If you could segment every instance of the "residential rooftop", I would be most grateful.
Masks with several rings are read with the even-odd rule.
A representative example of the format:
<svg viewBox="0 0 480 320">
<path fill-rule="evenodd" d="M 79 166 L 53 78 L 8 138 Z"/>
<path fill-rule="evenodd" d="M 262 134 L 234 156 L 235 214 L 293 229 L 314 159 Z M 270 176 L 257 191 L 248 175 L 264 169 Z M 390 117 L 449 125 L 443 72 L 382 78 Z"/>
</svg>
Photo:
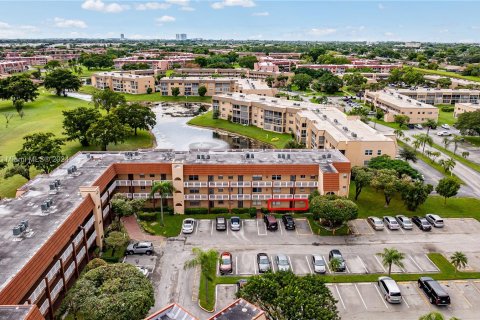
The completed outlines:
<svg viewBox="0 0 480 320">
<path fill-rule="evenodd" d="M 230 305 L 225 308 L 209 319 L 210 320 L 251 320 L 255 319 L 264 313 L 264 311 L 252 304 L 243 299 L 238 299 Z"/>
<path fill-rule="evenodd" d="M 427 110 L 427 109 L 438 110 L 437 108 L 429 104 L 418 101 L 407 96 L 402 94 L 400 90 L 383 90 L 374 92 L 377 98 L 385 103 L 389 103 L 394 105 L 402 109 L 419 109 L 419 108 Z"/>
<path fill-rule="evenodd" d="M 401 94 L 415 93 L 420 94 L 436 93 L 447 94 L 480 94 L 480 90 L 462 89 L 437 88 L 401 88 L 397 89 L 390 89 Z"/>
<path fill-rule="evenodd" d="M 152 78 L 152 76 L 150 75 L 143 75 L 133 74 L 130 72 L 97 72 L 99 73 L 95 73 L 94 76 L 98 76 L 109 77 L 125 79 L 133 79 L 148 78 Z"/>
<path fill-rule="evenodd" d="M 147 317 L 145 320 L 198 320 L 197 318 L 192 315 L 182 307 L 180 305 L 173 303 Z"/>
</svg>

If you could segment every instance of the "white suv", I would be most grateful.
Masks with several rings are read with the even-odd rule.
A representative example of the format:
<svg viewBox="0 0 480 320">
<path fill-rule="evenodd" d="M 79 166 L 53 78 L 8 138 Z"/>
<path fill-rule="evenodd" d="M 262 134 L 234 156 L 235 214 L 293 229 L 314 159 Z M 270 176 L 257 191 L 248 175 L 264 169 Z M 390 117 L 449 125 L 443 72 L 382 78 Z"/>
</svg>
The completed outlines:
<svg viewBox="0 0 480 320">
<path fill-rule="evenodd" d="M 426 216 L 425 216 L 428 222 L 433 226 L 437 228 L 441 228 L 444 227 L 444 223 L 443 219 L 439 216 L 435 214 L 426 214 Z"/>
</svg>

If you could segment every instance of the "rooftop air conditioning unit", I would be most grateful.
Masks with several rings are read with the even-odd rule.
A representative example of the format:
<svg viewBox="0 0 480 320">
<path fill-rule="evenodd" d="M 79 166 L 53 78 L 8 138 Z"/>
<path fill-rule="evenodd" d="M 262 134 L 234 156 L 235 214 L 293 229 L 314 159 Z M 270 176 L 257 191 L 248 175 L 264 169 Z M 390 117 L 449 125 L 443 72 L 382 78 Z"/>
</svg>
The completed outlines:
<svg viewBox="0 0 480 320">
<path fill-rule="evenodd" d="M 327 119 L 327 115 L 323 114 L 325 115 L 322 115 L 323 119 L 327 120 L 325 119 Z"/>
<path fill-rule="evenodd" d="M 348 127 L 344 126 L 343 125 L 343 130 L 346 131 L 348 131 Z"/>
<path fill-rule="evenodd" d="M 355 137 L 356 139 L 357 135 L 355 132 L 353 132 L 351 133 L 352 137 Z"/>
<path fill-rule="evenodd" d="M 338 120 L 336 119 L 333 120 L 335 124 L 338 124 Z"/>
</svg>

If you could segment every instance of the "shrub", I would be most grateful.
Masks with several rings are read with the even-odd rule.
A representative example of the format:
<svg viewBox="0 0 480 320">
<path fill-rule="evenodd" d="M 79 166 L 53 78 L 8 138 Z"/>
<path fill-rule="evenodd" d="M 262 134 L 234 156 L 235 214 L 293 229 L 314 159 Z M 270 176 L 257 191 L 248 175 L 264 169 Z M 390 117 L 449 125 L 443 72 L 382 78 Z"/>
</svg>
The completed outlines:
<svg viewBox="0 0 480 320">
<path fill-rule="evenodd" d="M 137 215 L 138 219 L 142 221 L 155 221 L 157 219 L 157 215 L 156 212 L 139 212 Z"/>
<path fill-rule="evenodd" d="M 210 213 L 214 214 L 218 214 L 229 213 L 229 209 L 227 208 L 219 207 L 215 207 L 217 208 L 212 208 L 210 209 Z"/>
<path fill-rule="evenodd" d="M 154 229 L 149 226 L 147 222 L 143 221 L 140 221 L 139 223 L 142 229 L 146 232 L 152 235 L 155 235 L 156 233 Z"/>
<path fill-rule="evenodd" d="M 185 214 L 189 215 L 196 214 L 208 214 L 208 209 L 206 208 L 186 208 L 185 210 Z"/>
<path fill-rule="evenodd" d="M 231 210 L 232 214 L 245 214 L 250 213 L 250 209 L 252 208 L 234 208 Z"/>
<path fill-rule="evenodd" d="M 442 112 L 452 112 L 454 111 L 454 107 L 452 106 L 442 106 L 441 109 Z"/>
<path fill-rule="evenodd" d="M 106 261 L 102 259 L 98 258 L 94 258 L 87 264 L 83 271 L 86 273 L 87 272 L 96 268 L 107 265 Z"/>
</svg>

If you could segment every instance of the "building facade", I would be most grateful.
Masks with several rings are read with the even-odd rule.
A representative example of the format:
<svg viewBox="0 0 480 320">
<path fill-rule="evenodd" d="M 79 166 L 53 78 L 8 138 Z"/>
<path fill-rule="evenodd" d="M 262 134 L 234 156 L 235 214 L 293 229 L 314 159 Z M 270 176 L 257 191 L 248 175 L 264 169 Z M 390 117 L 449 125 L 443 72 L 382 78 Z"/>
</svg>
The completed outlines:
<svg viewBox="0 0 480 320">
<path fill-rule="evenodd" d="M 108 88 L 113 91 L 117 92 L 133 94 L 143 94 L 148 93 L 150 87 L 152 93 L 155 91 L 155 80 L 153 76 L 149 76 L 143 75 L 132 74 L 128 72 L 101 72 L 99 73 L 93 74 L 91 78 L 92 86 L 98 89 L 102 90 Z"/>
<path fill-rule="evenodd" d="M 152 69 L 157 69 L 165 71 L 166 70 L 173 69 L 174 66 L 177 65 L 181 67 L 186 67 L 187 64 L 194 61 L 194 57 L 188 57 L 184 56 L 178 57 L 173 56 L 166 59 L 140 59 L 137 57 L 131 57 L 114 59 L 114 65 L 116 69 L 122 69 L 123 65 L 128 64 L 146 63 Z"/>
<path fill-rule="evenodd" d="M 427 88 L 420 88 L 416 89 L 396 89 L 395 92 L 406 96 L 412 99 L 417 100 L 420 102 L 425 103 L 432 105 L 443 104 L 468 103 L 478 103 L 480 99 L 480 90 L 460 89 Z"/>
<path fill-rule="evenodd" d="M 264 80 L 268 77 L 272 77 L 275 79 L 274 86 L 281 85 L 285 85 L 295 74 L 291 72 L 277 72 L 267 71 L 251 70 L 246 68 L 228 69 L 200 68 L 181 68 L 175 70 L 175 74 L 180 74 L 189 77 L 226 77 L 247 78 L 255 80 Z M 280 82 L 277 77 L 287 77 L 284 81 Z"/>
<path fill-rule="evenodd" d="M 468 112 L 472 112 L 479 111 L 480 109 L 480 104 L 476 103 L 457 103 L 455 104 L 454 113 L 454 117 L 456 118 L 461 114 Z"/>
<path fill-rule="evenodd" d="M 28 66 L 27 62 L 23 61 L 0 61 L 0 74 L 11 74 L 21 72 L 28 70 Z"/>
<path fill-rule="evenodd" d="M 402 65 L 396 64 L 378 64 L 380 63 L 373 64 L 366 63 L 362 64 L 345 64 L 341 65 L 331 64 L 298 64 L 296 68 L 303 68 L 319 70 L 324 70 L 329 71 L 335 74 L 342 74 L 355 69 L 363 69 L 365 68 L 372 69 L 373 72 L 378 73 L 389 73 L 393 69 L 402 67 Z"/>
</svg>

